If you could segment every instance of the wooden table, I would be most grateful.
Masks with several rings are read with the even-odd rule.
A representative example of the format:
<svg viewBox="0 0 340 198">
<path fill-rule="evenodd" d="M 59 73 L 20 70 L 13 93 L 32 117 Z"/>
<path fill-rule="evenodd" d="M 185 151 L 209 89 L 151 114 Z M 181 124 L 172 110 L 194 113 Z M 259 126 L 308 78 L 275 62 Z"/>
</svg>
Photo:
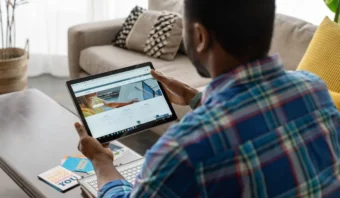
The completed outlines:
<svg viewBox="0 0 340 198">
<path fill-rule="evenodd" d="M 0 170 L 0 197 L 7 198 L 28 198 L 28 194 L 27 196 L 24 191 L 16 185 L 14 181 L 12 181 L 10 177 L 1 169 Z"/>
<path fill-rule="evenodd" d="M 44 94 L 36 90 L 27 90 L 25 91 L 0 96 L 0 166 L 15 182 L 24 191 L 31 197 L 66 198 L 70 197 L 74 198 L 83 196 L 79 187 L 65 193 L 61 193 L 39 180 L 36 176 L 60 164 L 60 160 L 66 155 L 79 154 L 77 148 L 78 136 L 73 124 L 79 120 L 77 116 L 64 108 Z M 115 162 L 117 164 L 128 161 L 130 155 L 126 155 Z"/>
</svg>

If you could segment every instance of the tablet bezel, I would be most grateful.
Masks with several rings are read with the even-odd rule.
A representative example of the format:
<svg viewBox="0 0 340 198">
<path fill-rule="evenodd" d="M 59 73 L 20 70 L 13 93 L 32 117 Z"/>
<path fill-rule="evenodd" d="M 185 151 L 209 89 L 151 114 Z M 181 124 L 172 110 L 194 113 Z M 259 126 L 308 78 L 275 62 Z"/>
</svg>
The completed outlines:
<svg viewBox="0 0 340 198">
<path fill-rule="evenodd" d="M 88 134 L 92 137 L 92 134 L 85 118 L 77 101 L 77 99 L 73 90 L 72 85 L 100 78 L 133 70 L 149 66 L 153 71 L 155 66 L 150 62 L 146 62 L 148 63 L 144 63 L 124 68 L 112 71 L 99 74 L 86 77 L 68 81 L 66 83 L 68 90 L 70 94 L 75 107 L 76 107 L 79 116 Z M 112 135 L 114 131 L 108 135 L 96 139 L 101 143 L 106 143 L 128 136 L 147 130 L 154 127 L 174 121 L 178 119 L 176 114 L 174 110 L 162 84 L 157 81 L 157 82 L 170 109 L 172 113 L 171 117 L 158 120 L 143 124 L 137 126 L 137 128 L 126 132 L 119 135 Z"/>
</svg>

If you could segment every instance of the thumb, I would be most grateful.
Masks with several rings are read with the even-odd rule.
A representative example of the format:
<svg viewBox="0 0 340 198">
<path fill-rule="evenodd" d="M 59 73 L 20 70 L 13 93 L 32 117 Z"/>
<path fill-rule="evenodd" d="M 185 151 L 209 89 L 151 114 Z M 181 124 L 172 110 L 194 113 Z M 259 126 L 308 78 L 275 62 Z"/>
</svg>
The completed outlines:
<svg viewBox="0 0 340 198">
<path fill-rule="evenodd" d="M 81 124 L 77 122 L 76 124 L 75 122 L 75 127 L 77 131 L 80 138 L 87 136 L 87 133 L 85 129 Z"/>
</svg>

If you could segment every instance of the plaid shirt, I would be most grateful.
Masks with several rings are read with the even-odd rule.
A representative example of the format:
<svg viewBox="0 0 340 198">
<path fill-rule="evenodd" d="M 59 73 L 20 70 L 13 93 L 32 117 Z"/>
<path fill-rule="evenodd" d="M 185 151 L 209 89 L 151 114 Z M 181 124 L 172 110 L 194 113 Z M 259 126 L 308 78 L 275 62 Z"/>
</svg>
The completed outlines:
<svg viewBox="0 0 340 198">
<path fill-rule="evenodd" d="M 202 101 L 202 106 L 184 117 L 181 122 L 171 127 L 168 131 L 153 147 L 146 155 L 146 162 L 141 173 L 134 186 L 125 181 L 114 181 L 105 185 L 99 193 L 101 197 L 230 197 L 340 197 L 340 114 L 336 109 L 330 97 L 324 82 L 317 77 L 307 72 L 292 72 L 284 70 L 278 56 L 274 56 L 238 67 L 232 71 L 215 79 L 207 88 Z"/>
</svg>

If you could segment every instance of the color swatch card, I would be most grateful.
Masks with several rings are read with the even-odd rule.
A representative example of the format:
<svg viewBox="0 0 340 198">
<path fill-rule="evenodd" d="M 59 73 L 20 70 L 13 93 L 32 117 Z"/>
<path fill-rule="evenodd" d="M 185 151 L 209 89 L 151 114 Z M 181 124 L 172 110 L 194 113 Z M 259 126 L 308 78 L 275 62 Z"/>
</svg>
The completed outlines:
<svg viewBox="0 0 340 198">
<path fill-rule="evenodd" d="M 65 162 L 64 162 L 62 166 L 68 170 L 76 172 L 86 173 L 90 172 L 94 170 L 92 163 L 86 158 L 80 158 L 68 157 Z"/>
<path fill-rule="evenodd" d="M 38 178 L 56 189 L 59 191 L 64 192 L 78 185 L 78 179 L 82 178 L 81 177 L 62 167 L 63 166 L 59 166 L 55 168 L 54 168 L 39 175 Z"/>
<path fill-rule="evenodd" d="M 61 161 L 61 165 L 63 165 L 66 160 L 70 157 L 79 158 L 87 158 L 83 155 L 71 155 L 69 156 L 64 156 L 64 157 Z"/>
</svg>

